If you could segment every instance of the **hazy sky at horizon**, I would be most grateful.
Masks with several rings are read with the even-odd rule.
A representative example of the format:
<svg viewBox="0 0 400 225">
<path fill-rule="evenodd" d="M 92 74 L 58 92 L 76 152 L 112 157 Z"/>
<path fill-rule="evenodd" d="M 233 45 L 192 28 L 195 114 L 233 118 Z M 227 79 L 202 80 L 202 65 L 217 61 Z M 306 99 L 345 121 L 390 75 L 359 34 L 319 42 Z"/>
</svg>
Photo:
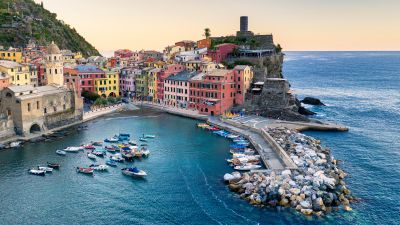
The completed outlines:
<svg viewBox="0 0 400 225">
<path fill-rule="evenodd" d="M 58 17 L 73 27 L 100 51 L 109 51 L 121 48 L 162 50 L 165 46 L 170 45 L 177 41 L 186 39 L 197 40 L 202 38 L 204 27 L 210 27 L 212 36 L 228 35 L 233 34 L 239 29 L 239 16 L 244 15 L 249 16 L 249 29 L 255 33 L 273 33 L 275 43 L 280 43 L 285 50 L 400 50 L 400 0 L 282 0 L 204 0 L 200 1 L 188 0 L 184 1 L 174 0 L 155 0 L 149 1 L 133 0 L 43 0 L 44 7 L 53 12 L 57 13 Z"/>
</svg>

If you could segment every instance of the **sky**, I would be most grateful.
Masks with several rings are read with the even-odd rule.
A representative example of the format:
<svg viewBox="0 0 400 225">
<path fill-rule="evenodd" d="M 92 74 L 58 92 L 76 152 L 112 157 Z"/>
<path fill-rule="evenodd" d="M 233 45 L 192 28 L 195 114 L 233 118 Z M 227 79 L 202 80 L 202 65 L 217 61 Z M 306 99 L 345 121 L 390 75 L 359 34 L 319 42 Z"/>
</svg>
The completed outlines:
<svg viewBox="0 0 400 225">
<path fill-rule="evenodd" d="M 400 0 L 394 0 L 249 0 L 118 0 L 43 0 L 44 7 L 57 14 L 58 18 L 69 24 L 99 50 L 104 53 L 123 48 L 135 50 L 146 49 L 161 50 L 165 47 L 181 40 L 198 40 L 203 38 L 204 28 L 210 28 L 212 36 L 223 36 L 235 34 L 239 27 L 239 16 L 249 16 L 249 29 L 255 33 L 266 34 L 273 33 L 275 43 L 279 43 L 285 51 L 322 50 L 320 51 L 337 50 L 400 50 Z"/>
</svg>

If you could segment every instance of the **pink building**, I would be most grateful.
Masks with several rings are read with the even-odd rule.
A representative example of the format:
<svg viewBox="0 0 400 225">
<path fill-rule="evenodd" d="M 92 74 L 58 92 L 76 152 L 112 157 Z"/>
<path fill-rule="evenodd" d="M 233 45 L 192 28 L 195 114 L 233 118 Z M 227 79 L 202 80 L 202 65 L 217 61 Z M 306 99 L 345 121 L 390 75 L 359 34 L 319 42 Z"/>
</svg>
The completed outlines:
<svg viewBox="0 0 400 225">
<path fill-rule="evenodd" d="M 74 89 L 78 96 L 81 96 L 82 87 L 81 86 L 81 78 L 78 76 L 74 75 L 70 73 L 65 73 L 64 76 L 64 82 L 69 88 Z M 64 71 L 69 69 L 64 68 Z"/>
<path fill-rule="evenodd" d="M 232 53 L 235 48 L 237 48 L 237 45 L 229 43 L 226 43 L 222 44 L 215 46 L 215 50 L 209 50 L 207 54 L 208 57 L 211 57 L 212 61 L 219 63 L 223 61 L 227 58 L 230 53 Z"/>
<path fill-rule="evenodd" d="M 220 115 L 225 112 L 230 110 L 230 108 L 234 105 L 234 101 L 236 92 L 234 76 L 234 70 L 216 69 L 205 73 L 201 73 L 193 77 L 190 81 L 190 91 L 189 95 L 190 107 L 198 110 L 201 114 L 212 115 Z"/>
<path fill-rule="evenodd" d="M 6 73 L 0 72 L 0 90 L 2 90 L 10 85 L 10 78 Z"/>
<path fill-rule="evenodd" d="M 172 75 L 165 79 L 164 84 L 164 103 L 167 105 L 174 106 L 172 107 L 188 108 L 189 106 L 189 94 L 190 78 L 191 78 L 197 74 L 197 72 L 190 72 L 185 70 L 173 76 Z"/>
<path fill-rule="evenodd" d="M 125 67 L 127 68 L 122 68 L 120 72 L 120 78 L 119 82 L 120 88 L 120 95 L 122 96 L 129 97 L 131 98 L 135 96 L 136 80 L 136 75 L 141 74 L 142 70 L 137 68 L 131 67 Z"/>
<path fill-rule="evenodd" d="M 131 50 L 125 49 L 118 49 L 120 50 L 116 50 L 114 53 L 114 57 L 119 58 L 129 58 L 133 56 L 133 52 Z"/>
<path fill-rule="evenodd" d="M 94 84 L 96 82 L 94 82 L 96 78 L 105 78 L 105 72 L 101 70 L 95 66 L 91 65 L 79 65 L 74 68 L 75 69 L 65 68 L 64 73 L 65 76 L 79 76 L 79 77 L 81 81 L 81 92 L 87 91 L 97 93 L 97 91 L 95 91 Z"/>
<path fill-rule="evenodd" d="M 158 74 L 157 79 L 157 99 L 161 102 L 163 102 L 164 98 L 164 83 L 165 79 L 169 77 L 177 74 L 185 69 L 186 68 L 182 65 L 178 64 L 169 64 L 171 65 L 166 65 L 160 73 Z"/>
</svg>

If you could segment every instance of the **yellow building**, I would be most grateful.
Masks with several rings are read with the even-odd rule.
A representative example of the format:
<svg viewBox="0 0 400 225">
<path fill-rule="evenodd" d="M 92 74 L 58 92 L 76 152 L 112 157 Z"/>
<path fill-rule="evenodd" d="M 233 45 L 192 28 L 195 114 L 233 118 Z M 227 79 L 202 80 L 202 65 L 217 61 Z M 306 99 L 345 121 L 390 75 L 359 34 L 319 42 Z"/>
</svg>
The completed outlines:
<svg viewBox="0 0 400 225">
<path fill-rule="evenodd" d="M 151 98 L 153 102 L 157 102 L 157 76 L 161 71 L 161 69 L 159 68 L 155 68 L 153 69 L 148 71 L 148 96 L 151 97 Z"/>
<path fill-rule="evenodd" d="M 116 71 L 104 69 L 105 75 L 94 79 L 94 88 L 100 96 L 106 97 L 110 96 L 115 97 L 119 96 L 119 73 Z"/>
<path fill-rule="evenodd" d="M 0 60 L 7 60 L 19 63 L 23 62 L 22 61 L 22 52 L 17 49 L 10 49 L 8 50 L 0 50 Z"/>
<path fill-rule="evenodd" d="M 77 52 L 75 53 L 74 54 L 74 59 L 77 60 L 82 58 L 83 57 L 81 52 Z"/>
<path fill-rule="evenodd" d="M 31 80 L 29 66 L 27 65 L 21 64 L 16 62 L 4 60 L 0 60 L 0 72 L 2 72 L 7 73 L 10 77 L 10 84 L 13 85 L 27 85 L 31 84 Z"/>
<path fill-rule="evenodd" d="M 203 64 L 203 61 L 199 60 L 190 60 L 192 61 L 183 62 L 182 64 L 185 66 L 186 70 L 193 71 L 197 71 L 201 69 Z"/>
</svg>

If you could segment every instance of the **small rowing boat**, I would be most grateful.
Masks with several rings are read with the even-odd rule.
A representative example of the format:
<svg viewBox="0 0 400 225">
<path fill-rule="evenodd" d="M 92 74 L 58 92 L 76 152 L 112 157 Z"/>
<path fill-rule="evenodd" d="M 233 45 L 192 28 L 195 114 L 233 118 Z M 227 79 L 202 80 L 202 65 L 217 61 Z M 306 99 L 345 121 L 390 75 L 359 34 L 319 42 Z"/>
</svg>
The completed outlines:
<svg viewBox="0 0 400 225">
<path fill-rule="evenodd" d="M 143 136 L 145 137 L 143 138 L 155 138 L 157 136 L 148 134 Z"/>
<path fill-rule="evenodd" d="M 93 164 L 89 166 L 91 168 L 95 170 L 102 171 L 104 171 L 108 170 L 108 166 L 107 165 L 99 164 L 101 165 Z"/>
<path fill-rule="evenodd" d="M 76 168 L 78 173 L 89 174 L 93 174 L 94 169 L 92 168 L 88 168 L 78 167 Z"/>
<path fill-rule="evenodd" d="M 96 149 L 94 145 L 93 145 L 87 144 L 89 145 L 83 145 L 82 147 L 85 149 L 92 150 Z"/>
<path fill-rule="evenodd" d="M 94 155 L 94 154 L 89 152 L 88 154 L 87 152 L 87 156 L 89 159 L 96 160 L 96 155 Z"/>
<path fill-rule="evenodd" d="M 60 168 L 60 164 L 56 163 L 47 162 L 47 166 L 54 169 L 59 169 Z"/>
<path fill-rule="evenodd" d="M 103 144 L 103 142 L 99 141 L 93 141 L 90 143 L 94 146 L 102 146 Z"/>
<path fill-rule="evenodd" d="M 116 167 L 117 165 L 117 163 L 113 160 L 109 159 L 111 160 L 107 160 L 106 163 L 108 165 L 112 167 Z"/>
<path fill-rule="evenodd" d="M 64 156 L 66 155 L 66 152 L 62 150 L 56 150 L 56 154 Z"/>
<path fill-rule="evenodd" d="M 109 138 L 108 140 L 108 138 L 103 141 L 105 142 L 114 143 L 119 141 L 119 139 L 114 137 L 113 138 Z"/>
<path fill-rule="evenodd" d="M 234 169 L 236 170 L 245 171 L 257 169 L 261 168 L 261 166 L 260 165 L 246 164 L 247 165 L 235 166 Z"/>
<path fill-rule="evenodd" d="M 92 150 L 92 154 L 93 154 L 99 157 L 104 157 L 105 153 L 101 151 L 95 151 L 97 150 L 93 151 Z"/>
<path fill-rule="evenodd" d="M 143 137 L 139 138 L 139 141 L 143 142 L 147 142 L 146 138 L 141 138 Z"/>
</svg>

